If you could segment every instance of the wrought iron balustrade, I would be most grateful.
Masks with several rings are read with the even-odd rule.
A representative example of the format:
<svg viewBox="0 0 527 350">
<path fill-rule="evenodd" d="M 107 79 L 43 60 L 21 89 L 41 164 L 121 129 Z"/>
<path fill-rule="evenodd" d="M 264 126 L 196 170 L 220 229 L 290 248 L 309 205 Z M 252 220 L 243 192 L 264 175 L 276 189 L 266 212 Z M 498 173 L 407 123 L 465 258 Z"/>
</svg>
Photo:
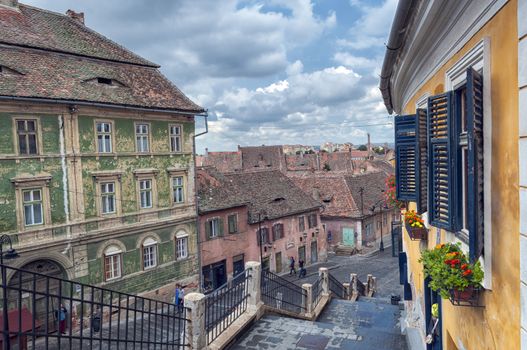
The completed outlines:
<svg viewBox="0 0 527 350">
<path fill-rule="evenodd" d="M 248 284 L 248 279 L 251 278 L 251 270 L 247 269 L 222 286 L 206 296 L 205 301 L 205 326 L 207 334 L 207 344 L 211 343 L 219 336 L 237 319 L 247 310 L 247 298 L 249 297 Z"/>
<path fill-rule="evenodd" d="M 322 287 L 321 278 L 318 278 L 312 285 L 312 301 L 313 309 L 317 309 L 316 308 L 322 297 L 322 293 L 323 289 Z"/>
<path fill-rule="evenodd" d="M 2 281 L 2 301 L 7 304 L 8 315 L 7 320 L 2 319 L 2 323 L 8 321 L 0 341 L 0 348 L 21 349 L 184 349 L 188 346 L 185 333 L 187 320 L 185 316 L 185 310 L 173 304 L 63 279 L 23 270 L 0 264 L 6 275 L 11 276 L 9 283 Z"/>
<path fill-rule="evenodd" d="M 329 285 L 329 289 L 332 294 L 339 298 L 344 299 L 348 299 L 348 291 L 341 282 L 336 279 L 333 275 L 329 274 L 328 273 Z"/>
<path fill-rule="evenodd" d="M 306 311 L 303 301 L 307 296 L 306 291 L 299 286 L 269 271 L 265 270 L 262 273 L 261 289 L 262 293 L 262 300 L 264 304 L 274 308 L 288 311 L 299 314 Z"/>
</svg>

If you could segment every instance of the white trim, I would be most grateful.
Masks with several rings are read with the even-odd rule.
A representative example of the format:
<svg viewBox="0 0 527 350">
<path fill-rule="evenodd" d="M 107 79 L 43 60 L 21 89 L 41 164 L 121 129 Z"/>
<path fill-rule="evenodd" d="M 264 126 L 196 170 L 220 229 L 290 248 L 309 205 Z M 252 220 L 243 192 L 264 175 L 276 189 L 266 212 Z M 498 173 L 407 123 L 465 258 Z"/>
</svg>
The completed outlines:
<svg viewBox="0 0 527 350">
<path fill-rule="evenodd" d="M 415 108 L 418 109 L 426 108 L 428 103 L 428 98 L 431 94 L 429 92 L 425 92 L 422 96 L 417 99 Z"/>
<path fill-rule="evenodd" d="M 409 100 L 415 96 L 418 90 L 446 64 L 509 0 L 454 1 L 431 0 L 424 3 L 414 15 L 417 20 L 405 41 L 407 46 L 399 56 L 399 62 L 395 68 L 395 73 L 391 80 L 392 102 L 395 112 L 399 113 L 402 108 L 408 104 Z M 439 38 L 434 40 L 430 38 Z"/>
<path fill-rule="evenodd" d="M 188 233 L 182 230 L 181 230 L 177 232 L 175 236 L 177 238 L 175 239 L 187 237 L 190 235 Z"/>
<path fill-rule="evenodd" d="M 106 247 L 104 251 L 104 256 L 108 256 L 112 255 L 121 254 L 122 252 L 122 250 L 116 245 L 111 245 L 107 247 Z"/>
<path fill-rule="evenodd" d="M 445 73 L 445 90 L 447 91 L 455 89 L 466 82 L 466 70 L 470 67 L 482 71 L 483 79 L 483 108 L 484 112 L 483 119 L 484 129 L 483 131 L 484 147 L 484 245 L 485 257 L 481 257 L 480 261 L 485 274 L 483 285 L 485 289 L 492 289 L 492 197 L 491 184 L 492 162 L 492 120 L 491 71 L 490 48 L 490 38 L 485 37 L 470 50 L 454 65 Z M 463 251 L 468 252 L 468 246 L 460 241 L 454 234 L 447 234 L 448 241 L 461 242 Z"/>
</svg>

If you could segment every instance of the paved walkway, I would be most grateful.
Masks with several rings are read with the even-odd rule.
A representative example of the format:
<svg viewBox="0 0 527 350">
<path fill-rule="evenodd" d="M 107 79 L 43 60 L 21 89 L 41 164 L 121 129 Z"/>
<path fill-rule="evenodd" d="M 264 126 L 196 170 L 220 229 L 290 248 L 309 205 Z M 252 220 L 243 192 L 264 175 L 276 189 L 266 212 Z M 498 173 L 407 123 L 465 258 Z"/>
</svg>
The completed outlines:
<svg viewBox="0 0 527 350">
<path fill-rule="evenodd" d="M 266 315 L 248 330 L 238 342 L 231 347 L 232 350 L 277 349 L 283 350 L 296 349 L 331 350 L 341 349 L 382 350 L 402 350 L 407 349 L 404 336 L 400 334 L 399 318 L 400 314 L 399 307 L 391 305 L 383 301 L 364 298 L 355 303 L 333 299 L 316 322 L 307 321 L 272 315 Z"/>
</svg>

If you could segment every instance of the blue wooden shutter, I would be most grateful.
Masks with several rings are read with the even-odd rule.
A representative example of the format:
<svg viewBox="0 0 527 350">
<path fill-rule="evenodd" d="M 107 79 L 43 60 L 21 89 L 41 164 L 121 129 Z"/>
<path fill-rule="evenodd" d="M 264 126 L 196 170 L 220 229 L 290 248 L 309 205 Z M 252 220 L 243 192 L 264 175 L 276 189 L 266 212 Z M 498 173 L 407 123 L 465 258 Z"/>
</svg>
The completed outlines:
<svg viewBox="0 0 527 350">
<path fill-rule="evenodd" d="M 400 281 L 400 285 L 403 285 L 405 282 L 407 278 L 406 273 L 407 255 L 406 252 L 399 252 L 399 267 Z"/>
<path fill-rule="evenodd" d="M 468 174 L 467 188 L 468 198 L 468 207 L 467 214 L 469 234 L 470 260 L 475 261 L 483 253 L 484 243 L 484 206 L 483 193 L 484 191 L 483 184 L 483 80 L 481 74 L 470 68 L 467 71 L 467 86 L 466 90 L 467 108 Z"/>
<path fill-rule="evenodd" d="M 416 158 L 416 114 L 412 115 L 398 116 L 394 118 L 395 130 L 396 173 L 396 196 L 398 200 L 405 201 L 417 201 L 416 191 L 417 193 L 416 174 L 417 167 Z"/>
<path fill-rule="evenodd" d="M 427 184 L 428 182 L 428 165 L 427 158 L 428 160 L 427 149 L 428 149 L 427 142 L 427 109 L 418 109 L 416 115 L 416 159 L 417 163 L 416 176 L 417 191 L 416 192 L 417 212 L 422 213 L 427 212 L 428 190 Z"/>
<path fill-rule="evenodd" d="M 452 91 L 443 94 L 430 97 L 428 101 L 428 160 L 429 164 L 428 171 L 428 210 L 430 223 L 434 226 L 452 231 L 454 230 L 454 217 L 456 201 L 453 198 L 454 182 L 453 161 L 454 160 L 452 138 L 453 134 L 452 107 Z"/>
</svg>

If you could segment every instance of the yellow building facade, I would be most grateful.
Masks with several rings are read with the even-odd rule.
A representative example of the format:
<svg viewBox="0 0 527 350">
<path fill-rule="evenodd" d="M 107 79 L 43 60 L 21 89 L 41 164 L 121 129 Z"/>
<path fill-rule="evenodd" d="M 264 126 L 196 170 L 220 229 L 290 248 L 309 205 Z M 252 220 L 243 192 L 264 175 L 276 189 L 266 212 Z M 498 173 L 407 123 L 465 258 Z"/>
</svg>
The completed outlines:
<svg viewBox="0 0 527 350">
<path fill-rule="evenodd" d="M 381 89 L 388 112 L 400 115 L 415 115 L 418 122 L 420 108 L 428 123 L 424 123 L 428 139 L 426 155 L 436 146 L 429 136 L 436 131 L 430 115 L 434 110 L 434 96 L 451 93 L 453 99 L 471 86 L 467 71 L 471 69 L 483 80 L 482 103 L 481 187 L 469 187 L 471 168 L 461 169 L 470 151 L 470 132 L 463 128 L 464 120 L 457 120 L 456 108 L 463 109 L 465 105 L 453 103 L 451 120 L 458 126 L 449 149 L 459 147 L 458 162 L 450 160 L 448 174 L 460 174 L 455 186 L 445 192 L 445 202 L 436 196 L 437 182 L 420 185 L 418 181 L 434 180 L 430 175 L 435 159 L 429 157 L 421 166 L 427 168 L 426 180 L 416 174 L 417 182 L 412 188 L 417 197 L 405 201 L 409 210 L 419 210 L 417 203 L 423 197 L 426 211 L 420 212 L 428 229 L 427 240 L 412 240 L 403 228 L 403 245 L 406 256 L 406 277 L 412 292 L 405 300 L 406 315 L 403 323 L 411 349 L 499 349 L 527 349 L 527 314 L 521 310 L 527 309 L 527 263 L 527 240 L 524 235 L 527 231 L 527 74 L 527 0 L 495 1 L 406 1 L 400 0 L 393 25 L 381 77 Z M 448 242 L 460 243 L 467 255 L 473 255 L 475 247 L 479 249 L 474 258 L 480 262 L 485 274 L 478 302 L 470 306 L 456 306 L 447 299 L 440 300 L 439 334 L 430 345 L 425 343 L 425 336 L 431 332 L 430 315 L 430 290 L 426 289 L 422 265 L 419 260 L 423 251 Z M 481 216 L 470 214 L 475 207 L 467 204 L 473 192 L 478 192 L 474 197 L 481 198 Z M 470 218 L 475 216 L 482 228 L 470 229 Z M 442 203 L 446 203 L 444 211 L 446 220 L 443 225 L 441 207 Z M 469 133 L 469 150 L 462 140 Z M 445 223 L 450 219 L 461 222 L 456 226 Z M 408 174 L 401 173 L 398 186 Z M 424 160 L 417 152 L 416 163 Z M 457 208 L 452 204 L 459 197 Z M 453 177 L 447 181 L 452 186 Z"/>
</svg>

